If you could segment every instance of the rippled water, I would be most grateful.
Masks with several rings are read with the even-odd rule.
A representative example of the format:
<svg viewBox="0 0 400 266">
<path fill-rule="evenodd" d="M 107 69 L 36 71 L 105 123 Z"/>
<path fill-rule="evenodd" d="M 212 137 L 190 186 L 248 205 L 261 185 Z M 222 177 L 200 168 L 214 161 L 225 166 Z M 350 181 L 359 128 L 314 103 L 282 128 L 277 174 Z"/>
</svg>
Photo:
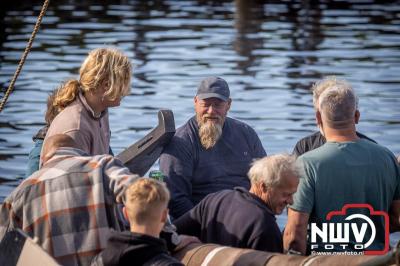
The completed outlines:
<svg viewBox="0 0 400 266">
<path fill-rule="evenodd" d="M 173 109 L 177 126 L 182 125 L 193 113 L 193 97 L 199 82 L 204 76 L 217 75 L 226 79 L 230 85 L 233 102 L 230 115 L 251 124 L 259 134 L 267 153 L 290 152 L 297 140 L 315 130 L 310 85 L 321 77 L 334 74 L 349 80 L 355 87 L 360 97 L 361 120 L 357 129 L 385 146 L 396 154 L 400 154 L 400 1 L 311 1 L 252 1 L 240 0 L 229 2 L 213 1 L 95 1 L 59 0 L 51 2 L 31 52 L 4 111 L 0 115 L 0 201 L 9 193 L 24 175 L 28 153 L 32 146 L 32 135 L 43 125 L 47 94 L 65 79 L 77 76 L 78 69 L 88 50 L 105 45 L 115 45 L 129 55 L 135 66 L 131 95 L 125 98 L 121 106 L 110 111 L 112 135 L 111 145 L 116 153 L 145 135 L 157 122 L 157 110 L 163 108 Z M 0 83 L 2 88 L 7 86 L 15 70 L 41 7 L 41 1 L 15 1 L 1 12 L 3 19 L 0 25 Z M 282 226 L 286 218 L 282 216 L 278 220 Z"/>
</svg>

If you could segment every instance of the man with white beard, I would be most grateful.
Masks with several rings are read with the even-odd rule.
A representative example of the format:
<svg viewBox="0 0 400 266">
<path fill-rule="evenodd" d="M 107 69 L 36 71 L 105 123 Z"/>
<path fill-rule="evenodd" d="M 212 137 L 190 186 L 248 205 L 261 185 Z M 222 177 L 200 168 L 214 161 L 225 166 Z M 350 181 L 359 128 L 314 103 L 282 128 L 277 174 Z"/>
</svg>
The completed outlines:
<svg viewBox="0 0 400 266">
<path fill-rule="evenodd" d="M 196 115 L 176 131 L 175 135 L 160 157 L 160 169 L 163 173 L 168 187 L 171 193 L 171 198 L 169 206 L 170 214 L 176 219 L 192 208 L 208 194 L 225 189 L 232 189 L 238 186 L 250 189 L 250 184 L 247 174 L 251 163 L 254 159 L 264 157 L 266 153 L 257 134 L 249 125 L 226 116 L 232 103 L 228 84 L 224 79 L 217 77 L 208 77 L 202 81 L 194 98 L 194 104 Z"/>
</svg>

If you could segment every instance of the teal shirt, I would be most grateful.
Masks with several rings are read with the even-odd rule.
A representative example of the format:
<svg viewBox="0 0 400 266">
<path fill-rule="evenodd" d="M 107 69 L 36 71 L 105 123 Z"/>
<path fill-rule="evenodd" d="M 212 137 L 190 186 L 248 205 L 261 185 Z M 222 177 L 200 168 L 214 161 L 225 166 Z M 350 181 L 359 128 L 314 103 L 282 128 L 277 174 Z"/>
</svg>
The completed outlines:
<svg viewBox="0 0 400 266">
<path fill-rule="evenodd" d="M 326 215 L 332 211 L 340 211 L 345 204 L 356 203 L 367 203 L 373 206 L 374 210 L 379 210 L 388 212 L 391 202 L 396 199 L 400 199 L 400 179 L 399 168 L 395 156 L 387 149 L 379 145 L 366 140 L 361 139 L 354 142 L 328 142 L 324 145 L 299 157 L 297 161 L 300 171 L 300 183 L 294 198 L 294 203 L 290 207 L 295 210 L 310 214 L 310 221 L 319 223 L 326 222 Z M 381 243 L 384 243 L 384 219 L 370 217 L 377 226 L 377 235 Z M 369 215 L 368 209 L 357 210 L 358 213 Z M 337 217 L 330 221 L 339 222 L 344 219 Z"/>
</svg>

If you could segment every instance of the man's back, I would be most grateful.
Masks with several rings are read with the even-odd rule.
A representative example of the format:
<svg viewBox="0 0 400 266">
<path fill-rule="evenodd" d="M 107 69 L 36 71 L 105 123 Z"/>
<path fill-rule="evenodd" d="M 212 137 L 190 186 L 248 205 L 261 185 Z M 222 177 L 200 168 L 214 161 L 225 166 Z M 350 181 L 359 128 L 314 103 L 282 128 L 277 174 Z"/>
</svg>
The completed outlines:
<svg viewBox="0 0 400 266">
<path fill-rule="evenodd" d="M 128 231 L 122 232 L 112 232 L 105 250 L 96 257 L 92 262 L 92 266 L 115 265 L 125 266 L 132 265 L 152 265 L 167 266 L 169 265 L 180 266 L 184 265 L 177 260 L 169 255 L 166 245 L 164 240 L 143 234 L 135 233 Z"/>
<path fill-rule="evenodd" d="M 277 252 L 282 252 L 282 240 L 281 233 L 276 223 L 274 214 L 261 199 L 242 188 L 235 188 L 235 190 L 226 190 L 211 194 L 206 197 L 190 211 L 175 221 L 179 233 L 197 236 L 202 241 L 206 243 L 213 243 L 230 246 L 244 248 L 249 248 L 266 251 Z"/>
<path fill-rule="evenodd" d="M 294 148 L 292 153 L 296 156 L 299 156 L 307 152 L 315 149 L 320 147 L 326 143 L 326 139 L 325 138 L 320 132 L 321 131 L 317 131 L 299 140 L 296 144 Z M 357 132 L 356 133 L 359 138 L 366 139 L 374 143 L 376 143 L 374 140 L 361 133 Z"/>
<path fill-rule="evenodd" d="M 91 258 L 104 248 L 110 228 L 120 231 L 124 229 L 118 218 L 118 211 L 116 207 L 116 198 L 121 197 L 125 185 L 134 181 L 138 177 L 130 174 L 127 168 L 122 167 L 122 164 L 111 156 L 103 155 L 91 157 L 86 155 L 80 150 L 70 148 L 58 149 L 56 154 L 45 164 L 43 168 L 24 181 L 5 201 L 0 208 L 0 239 L 7 229 L 21 228 L 31 237 L 37 237 L 41 246 L 60 263 L 64 265 L 86 265 L 90 263 Z"/>
<path fill-rule="evenodd" d="M 328 142 L 324 145 L 299 157 L 298 162 L 304 171 L 300 183 L 294 202 L 291 208 L 295 210 L 310 213 L 310 222 L 326 222 L 326 215 L 332 211 L 340 211 L 345 204 L 364 203 L 370 204 L 375 210 L 388 211 L 393 199 L 400 198 L 400 177 L 399 170 L 394 157 L 389 150 L 381 146 L 366 140 L 361 139 L 353 142 Z M 378 245 L 384 243 L 384 220 L 372 218 L 377 226 Z"/>
</svg>

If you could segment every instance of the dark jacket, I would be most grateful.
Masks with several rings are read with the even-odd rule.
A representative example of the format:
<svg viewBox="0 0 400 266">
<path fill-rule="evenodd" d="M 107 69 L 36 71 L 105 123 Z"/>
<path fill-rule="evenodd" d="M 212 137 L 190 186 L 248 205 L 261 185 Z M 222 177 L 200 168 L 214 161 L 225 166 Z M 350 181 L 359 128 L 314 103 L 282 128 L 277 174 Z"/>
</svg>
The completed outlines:
<svg viewBox="0 0 400 266">
<path fill-rule="evenodd" d="M 263 251 L 278 252 L 282 252 L 283 248 L 282 240 L 282 236 L 273 213 L 263 201 L 243 188 L 237 187 L 233 190 L 225 190 L 211 194 L 206 197 L 197 205 L 191 210 L 173 222 L 177 227 L 178 233 L 197 236 L 202 242 L 209 243 L 214 243 L 233 247 L 244 248 L 249 248 Z"/>
<path fill-rule="evenodd" d="M 250 188 L 250 183 L 247 174 L 254 159 L 264 157 L 266 153 L 259 138 L 254 130 L 248 125 L 240 121 L 226 117 L 221 136 L 213 148 L 206 150 L 203 148 L 199 139 L 198 124 L 195 117 L 192 117 L 186 124 L 176 130 L 176 132 L 170 143 L 167 145 L 160 158 L 160 169 L 165 176 L 166 183 L 171 193 L 171 199 L 169 204 L 170 214 L 176 219 L 192 208 L 204 198 L 208 194 L 227 189 L 232 189 L 237 186 Z"/>
<path fill-rule="evenodd" d="M 139 265 L 178 266 L 184 265 L 169 255 L 164 240 L 147 235 L 129 232 L 128 230 L 124 232 L 113 232 L 108 241 L 107 246 L 93 261 L 91 265 L 103 265 L 107 266 L 120 265 Z"/>
<path fill-rule="evenodd" d="M 315 149 L 321 146 L 326 143 L 326 139 L 319 131 L 314 133 L 303 138 L 297 142 L 292 153 L 297 157 L 307 152 Z M 377 143 L 374 140 L 358 132 L 356 132 L 357 136 L 361 138 L 366 139 L 372 142 Z"/>
</svg>

